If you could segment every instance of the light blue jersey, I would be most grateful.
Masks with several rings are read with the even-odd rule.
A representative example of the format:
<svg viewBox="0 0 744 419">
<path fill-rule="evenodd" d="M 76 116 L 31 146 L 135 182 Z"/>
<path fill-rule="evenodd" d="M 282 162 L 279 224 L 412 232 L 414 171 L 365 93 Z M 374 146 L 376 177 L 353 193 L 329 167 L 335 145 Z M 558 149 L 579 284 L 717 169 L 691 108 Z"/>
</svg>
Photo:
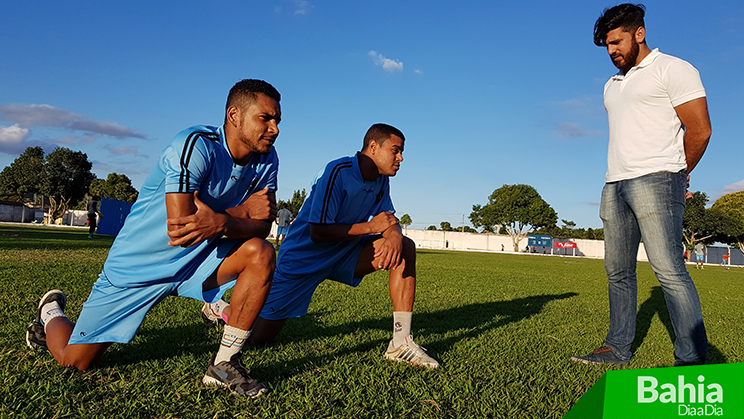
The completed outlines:
<svg viewBox="0 0 744 419">
<path fill-rule="evenodd" d="M 310 237 L 310 224 L 353 224 L 366 222 L 379 213 L 395 211 L 390 197 L 389 180 L 388 176 L 380 176 L 375 181 L 367 182 L 362 178 L 357 155 L 340 158 L 329 163 L 317 174 L 310 191 L 296 219 L 290 226 L 289 232 L 281 245 L 278 257 L 277 272 L 287 279 L 294 279 L 331 268 L 344 258 L 349 249 L 355 248 L 360 241 L 367 239 L 362 237 L 342 242 L 314 243 Z"/>
<path fill-rule="evenodd" d="M 275 192 L 277 187 L 278 157 L 274 149 L 267 155 L 253 154 L 247 166 L 236 165 L 226 143 L 223 129 L 209 126 L 194 126 L 179 133 L 162 153 L 157 165 L 145 181 L 139 196 L 115 241 L 104 264 L 103 273 L 110 283 L 117 287 L 135 287 L 174 281 L 177 276 L 182 278 L 186 273 L 181 271 L 195 265 L 194 261 L 203 256 L 204 251 L 214 247 L 215 238 L 187 248 L 168 246 L 167 221 L 165 193 L 191 193 L 199 190 L 199 199 L 217 213 L 242 204 L 248 196 L 268 186 L 270 192 Z"/>
</svg>

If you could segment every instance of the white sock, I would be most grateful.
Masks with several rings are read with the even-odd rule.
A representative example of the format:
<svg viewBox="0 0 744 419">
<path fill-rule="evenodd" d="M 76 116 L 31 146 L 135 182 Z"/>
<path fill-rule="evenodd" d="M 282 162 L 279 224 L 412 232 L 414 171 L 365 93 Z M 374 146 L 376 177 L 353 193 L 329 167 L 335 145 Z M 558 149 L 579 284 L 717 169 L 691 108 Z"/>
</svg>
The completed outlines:
<svg viewBox="0 0 744 419">
<path fill-rule="evenodd" d="M 209 306 L 213 314 L 218 317 L 222 317 L 223 311 L 223 310 L 230 305 L 226 302 L 222 299 L 221 299 L 217 301 L 217 302 L 209 304 Z"/>
<path fill-rule="evenodd" d="M 224 361 L 229 361 L 232 356 L 240 351 L 245 341 L 250 334 L 250 331 L 243 330 L 227 325 L 224 328 L 223 336 L 221 342 L 220 347 L 216 355 L 214 363 L 215 365 Z"/>
<path fill-rule="evenodd" d="M 393 346 L 397 347 L 405 343 L 406 343 L 406 338 L 410 335 L 412 315 L 412 312 L 405 312 L 395 311 L 393 314 L 394 327 L 393 334 Z"/>
<path fill-rule="evenodd" d="M 44 326 L 46 333 L 46 325 L 53 319 L 57 317 L 67 317 L 62 310 L 56 300 L 42 306 L 41 313 L 41 321 Z"/>
</svg>

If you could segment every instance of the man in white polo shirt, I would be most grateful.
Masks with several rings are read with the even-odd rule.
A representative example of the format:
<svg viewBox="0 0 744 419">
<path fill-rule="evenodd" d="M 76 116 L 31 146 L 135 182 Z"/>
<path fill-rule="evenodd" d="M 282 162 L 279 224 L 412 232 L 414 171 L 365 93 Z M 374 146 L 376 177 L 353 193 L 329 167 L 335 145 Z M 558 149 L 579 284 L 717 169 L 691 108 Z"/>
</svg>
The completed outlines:
<svg viewBox="0 0 744 419">
<path fill-rule="evenodd" d="M 645 41 L 644 5 L 622 4 L 605 10 L 595 24 L 594 41 L 596 45 L 605 47 L 614 64 L 620 71 L 605 84 L 604 101 L 609 121 L 608 169 L 601 202 L 600 215 L 604 224 L 605 250 L 605 266 L 609 282 L 610 326 L 603 346 L 584 356 L 574 356 L 570 360 L 590 364 L 627 364 L 632 356 L 631 347 L 635 337 L 637 300 L 636 259 L 639 243 L 642 238 L 652 268 L 662 287 L 676 338 L 674 344 L 675 365 L 692 365 L 704 363 L 707 351 L 707 340 L 698 293 L 684 263 L 682 241 L 682 221 L 689 175 L 701 158 L 707 146 L 711 133 L 705 92 L 697 70 L 685 61 L 650 49 Z"/>
</svg>

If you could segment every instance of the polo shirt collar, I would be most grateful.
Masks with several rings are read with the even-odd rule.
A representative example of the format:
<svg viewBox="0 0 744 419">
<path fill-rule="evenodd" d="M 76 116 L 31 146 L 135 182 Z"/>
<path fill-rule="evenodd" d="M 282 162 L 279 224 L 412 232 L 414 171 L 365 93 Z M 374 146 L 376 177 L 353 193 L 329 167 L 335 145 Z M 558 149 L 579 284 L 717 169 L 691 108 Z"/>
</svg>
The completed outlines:
<svg viewBox="0 0 744 419">
<path fill-rule="evenodd" d="M 628 72 L 624 74 L 620 71 L 611 78 L 614 80 L 622 80 L 630 75 L 639 69 L 644 68 L 652 64 L 661 54 L 658 48 L 654 48 L 637 66 L 632 67 Z"/>
</svg>

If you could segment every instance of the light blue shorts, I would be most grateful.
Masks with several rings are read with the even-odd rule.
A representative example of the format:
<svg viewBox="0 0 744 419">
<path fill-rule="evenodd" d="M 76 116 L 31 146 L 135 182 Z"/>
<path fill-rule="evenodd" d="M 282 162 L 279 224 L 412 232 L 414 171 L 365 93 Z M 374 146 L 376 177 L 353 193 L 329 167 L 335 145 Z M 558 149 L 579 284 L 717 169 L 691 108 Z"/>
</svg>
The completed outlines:
<svg viewBox="0 0 744 419">
<path fill-rule="evenodd" d="M 279 226 L 277 230 L 277 236 L 281 236 L 282 235 L 286 236 L 289 230 L 289 226 Z"/>
<path fill-rule="evenodd" d="M 697 261 L 703 261 L 704 259 L 704 255 L 697 255 L 696 253 L 696 257 Z"/>
<path fill-rule="evenodd" d="M 354 276 L 355 269 L 361 252 L 369 236 L 348 247 L 345 256 L 335 265 L 327 269 L 300 277 L 291 279 L 284 276 L 278 270 L 275 272 L 271 292 L 259 317 L 269 320 L 279 320 L 300 317 L 307 314 L 312 297 L 318 285 L 326 279 L 328 279 L 355 287 L 359 285 L 363 278 Z"/>
<path fill-rule="evenodd" d="M 164 279 L 164 282 L 138 287 L 117 287 L 111 284 L 105 274 L 101 273 L 84 305 L 68 343 L 73 344 L 106 343 L 104 342 L 131 343 L 150 309 L 170 295 L 187 297 L 201 301 L 211 303 L 220 299 L 226 291 L 234 286 L 235 279 L 217 288 L 205 291 L 202 289 L 203 283 L 216 270 L 239 241 L 231 239 L 219 239 L 205 249 L 175 277 Z"/>
</svg>

